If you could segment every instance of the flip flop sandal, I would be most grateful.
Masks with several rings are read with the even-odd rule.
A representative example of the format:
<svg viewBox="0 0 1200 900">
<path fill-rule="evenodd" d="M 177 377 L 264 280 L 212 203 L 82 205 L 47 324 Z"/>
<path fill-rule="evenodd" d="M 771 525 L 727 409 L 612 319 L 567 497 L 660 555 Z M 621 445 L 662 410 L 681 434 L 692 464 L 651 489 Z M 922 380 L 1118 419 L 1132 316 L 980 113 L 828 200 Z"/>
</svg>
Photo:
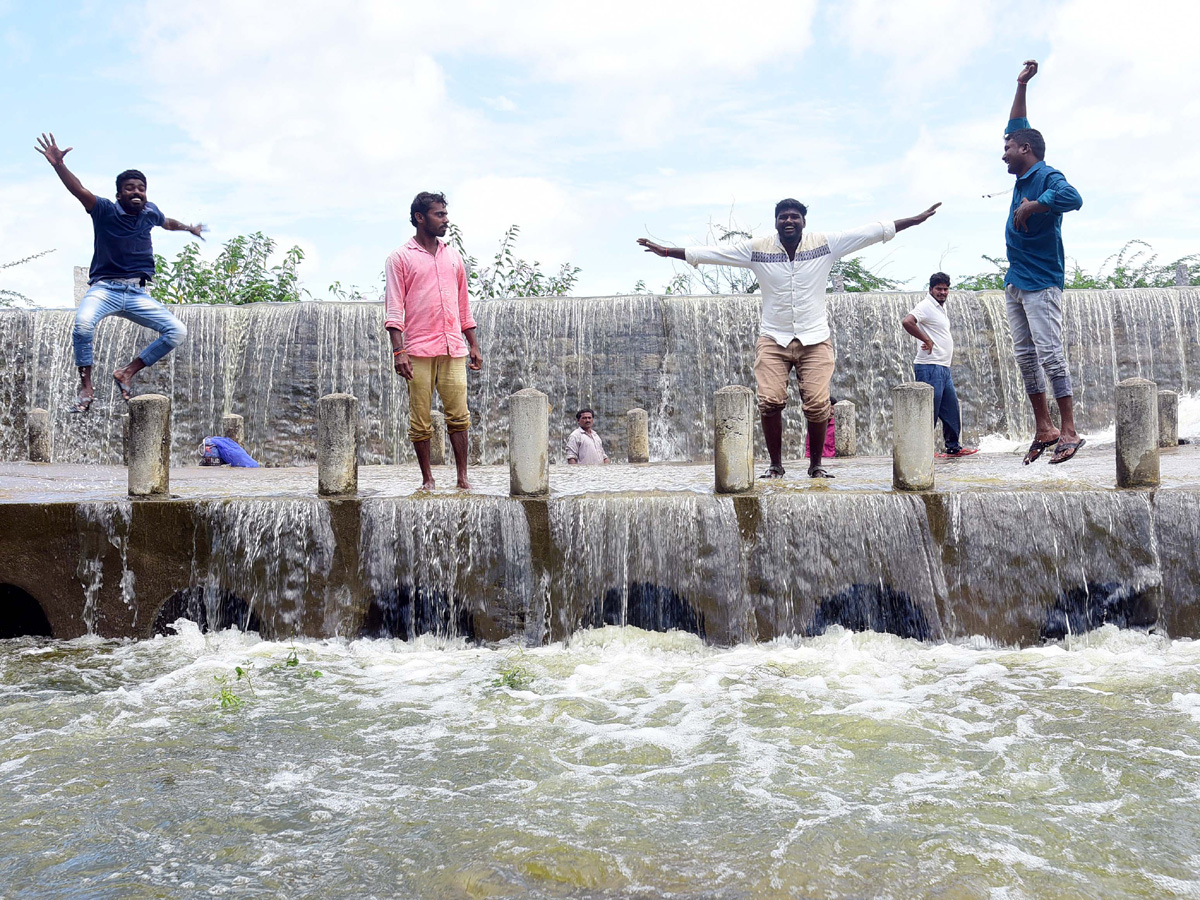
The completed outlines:
<svg viewBox="0 0 1200 900">
<path fill-rule="evenodd" d="M 1032 442 L 1023 460 L 1023 465 L 1028 465 L 1040 458 L 1044 451 L 1058 444 L 1059 439 L 1047 441 L 1041 441 L 1035 438 Z"/>
<path fill-rule="evenodd" d="M 1060 442 L 1053 456 L 1049 462 L 1052 464 L 1060 464 L 1071 459 L 1081 447 L 1085 445 L 1086 441 L 1082 436 L 1076 443 L 1065 443 Z"/>
<path fill-rule="evenodd" d="M 123 401 L 128 402 L 132 397 L 132 390 L 118 379 L 114 374 L 113 376 L 113 380 L 120 392 Z"/>
<path fill-rule="evenodd" d="M 759 476 L 760 479 L 770 479 L 783 478 L 787 471 L 781 466 L 775 466 L 771 465 L 762 475 Z"/>
<path fill-rule="evenodd" d="M 90 398 L 77 397 L 71 408 L 72 414 L 81 415 L 87 413 L 94 401 L 94 397 Z"/>
<path fill-rule="evenodd" d="M 818 467 L 808 469 L 809 478 L 831 479 L 835 477 L 833 474 L 823 467 L 818 466 Z"/>
</svg>

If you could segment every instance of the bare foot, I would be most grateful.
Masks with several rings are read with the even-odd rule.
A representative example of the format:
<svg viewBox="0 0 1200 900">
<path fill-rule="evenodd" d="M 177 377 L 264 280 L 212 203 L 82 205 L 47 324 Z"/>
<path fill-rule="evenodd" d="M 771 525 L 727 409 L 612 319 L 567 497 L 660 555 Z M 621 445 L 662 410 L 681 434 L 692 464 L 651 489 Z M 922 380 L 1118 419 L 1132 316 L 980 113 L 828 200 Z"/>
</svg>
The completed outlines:
<svg viewBox="0 0 1200 900">
<path fill-rule="evenodd" d="M 429 492 L 433 492 L 435 489 L 435 481 L 431 476 L 431 478 L 424 480 L 421 486 L 420 490 Z"/>
<path fill-rule="evenodd" d="M 76 413 L 83 413 L 89 410 L 94 398 L 94 389 L 89 381 L 80 385 L 75 402 L 72 407 L 72 411 Z"/>
<path fill-rule="evenodd" d="M 460 477 L 457 481 L 457 486 L 459 490 L 470 491 L 471 487 L 466 477 Z"/>
</svg>

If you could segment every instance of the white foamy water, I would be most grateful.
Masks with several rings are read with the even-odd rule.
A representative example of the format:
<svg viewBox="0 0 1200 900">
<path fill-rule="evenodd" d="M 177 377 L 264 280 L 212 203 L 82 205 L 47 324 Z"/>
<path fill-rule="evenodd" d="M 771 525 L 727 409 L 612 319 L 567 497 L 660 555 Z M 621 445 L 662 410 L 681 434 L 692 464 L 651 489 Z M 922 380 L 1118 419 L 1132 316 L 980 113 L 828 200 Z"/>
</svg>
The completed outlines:
<svg viewBox="0 0 1200 900">
<path fill-rule="evenodd" d="M 304 642 L 293 648 L 233 632 L 206 635 L 184 622 L 179 636 L 135 643 L 12 641 L 0 643 L 0 897 L 232 897 L 738 897 L 1200 897 L 1200 644 L 1107 628 L 1064 646 L 1013 651 L 974 645 L 928 644 L 834 629 L 821 638 L 714 649 L 687 635 L 611 628 L 579 633 L 568 643 L 523 650 L 431 641 Z M 222 710 L 216 697 L 224 686 L 238 706 Z"/>
</svg>

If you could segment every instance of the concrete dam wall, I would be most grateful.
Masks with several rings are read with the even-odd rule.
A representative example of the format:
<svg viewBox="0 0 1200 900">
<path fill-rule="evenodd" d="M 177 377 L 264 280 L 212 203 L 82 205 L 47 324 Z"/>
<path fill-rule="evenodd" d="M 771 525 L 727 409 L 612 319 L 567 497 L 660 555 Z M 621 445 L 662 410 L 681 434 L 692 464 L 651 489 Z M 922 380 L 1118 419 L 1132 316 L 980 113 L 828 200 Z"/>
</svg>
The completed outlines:
<svg viewBox="0 0 1200 900">
<path fill-rule="evenodd" d="M 712 454 L 712 393 L 727 384 L 754 385 L 752 366 L 760 303 L 758 296 L 698 297 L 633 295 L 603 298 L 512 299 L 475 304 L 485 369 L 469 376 L 473 461 L 494 465 L 507 459 L 508 395 L 530 386 L 547 393 L 551 404 L 551 448 L 558 453 L 582 405 L 597 410 L 597 429 L 615 446 L 623 437 L 623 414 L 632 407 L 648 409 L 653 460 L 704 460 Z M 308 465 L 314 461 L 316 401 L 327 392 L 348 392 L 359 398 L 361 464 L 409 462 L 406 386 L 392 371 L 381 304 L 312 303 L 236 307 L 183 307 L 176 310 L 190 331 L 185 344 L 139 378 L 138 391 L 163 393 L 173 398 L 173 460 L 176 465 L 195 465 L 202 437 L 218 432 L 223 413 L 244 415 L 248 450 L 267 465 Z M 152 333 L 114 317 L 101 324 L 97 337 L 98 400 L 89 416 L 69 414 L 77 379 L 71 356 L 71 310 L 0 310 L 0 460 L 25 459 L 25 413 L 36 406 L 50 410 L 55 462 L 120 464 L 123 406 L 105 373 L 130 360 Z M 1085 431 L 1104 430 L 1113 420 L 1113 384 L 1132 375 L 1150 378 L 1162 389 L 1193 393 L 1200 384 L 1200 288 L 1159 289 L 1067 292 L 1064 303 L 1066 346 L 1076 386 L 1077 419 Z M 831 392 L 856 404 L 859 451 L 876 455 L 890 451 L 890 386 L 909 379 L 916 343 L 903 332 L 899 322 L 923 295 L 918 293 L 829 294 L 829 315 L 839 360 Z M 992 433 L 1023 439 L 1033 427 L 1014 360 L 1002 294 L 954 292 L 948 302 L 956 344 L 954 371 L 968 441 Z M 798 402 L 788 408 L 785 455 L 800 456 L 803 438 Z"/>
</svg>

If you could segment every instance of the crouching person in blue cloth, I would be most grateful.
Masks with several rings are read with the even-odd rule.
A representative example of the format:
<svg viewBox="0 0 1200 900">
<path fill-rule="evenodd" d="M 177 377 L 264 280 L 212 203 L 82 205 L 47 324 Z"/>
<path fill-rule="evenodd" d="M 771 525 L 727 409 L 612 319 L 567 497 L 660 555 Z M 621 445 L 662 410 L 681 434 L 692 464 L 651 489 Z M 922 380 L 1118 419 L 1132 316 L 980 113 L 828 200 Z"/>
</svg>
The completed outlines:
<svg viewBox="0 0 1200 900">
<path fill-rule="evenodd" d="M 239 443 L 231 438 L 216 436 L 210 436 L 204 438 L 200 464 L 204 466 L 217 466 L 225 464 L 235 467 L 258 468 L 259 464 L 243 449 Z"/>
<path fill-rule="evenodd" d="M 185 325 L 147 292 L 146 285 L 152 281 L 155 269 L 150 231 L 157 225 L 171 231 L 186 231 L 202 239 L 203 225 L 187 225 L 163 215 L 156 205 L 148 201 L 145 175 L 136 170 L 127 170 L 116 177 L 116 202 L 93 195 L 64 164 L 64 156 L 74 148 L 59 149 L 52 134 L 39 137 L 37 150 L 47 159 L 69 192 L 79 200 L 94 222 L 94 251 L 89 274 L 89 289 L 78 306 L 73 333 L 74 356 L 81 380 L 73 412 L 88 412 L 95 396 L 92 378 L 94 329 L 101 319 L 114 314 L 159 332 L 159 337 L 129 363 L 112 373 L 123 400 L 131 397 L 133 379 L 140 370 L 152 365 L 184 341 L 187 331 Z"/>
</svg>

